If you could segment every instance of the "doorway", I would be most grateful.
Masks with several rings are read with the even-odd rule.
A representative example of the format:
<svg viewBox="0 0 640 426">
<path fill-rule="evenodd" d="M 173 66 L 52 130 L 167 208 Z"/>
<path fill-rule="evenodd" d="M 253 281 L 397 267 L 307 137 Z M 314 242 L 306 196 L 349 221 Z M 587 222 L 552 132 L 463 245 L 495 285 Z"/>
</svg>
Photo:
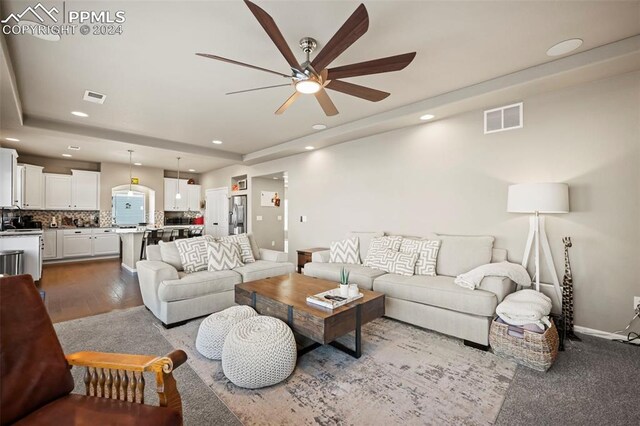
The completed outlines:
<svg viewBox="0 0 640 426">
<path fill-rule="evenodd" d="M 251 181 L 251 229 L 258 247 L 287 252 L 288 248 L 287 222 L 288 216 L 287 210 L 288 206 L 287 193 L 288 181 L 287 172 L 278 172 L 254 177 Z"/>
<path fill-rule="evenodd" d="M 205 234 L 218 238 L 228 235 L 229 225 L 229 210 L 228 187 L 221 187 L 223 188 L 207 189 L 205 193 L 206 202 L 205 219 Z"/>
</svg>

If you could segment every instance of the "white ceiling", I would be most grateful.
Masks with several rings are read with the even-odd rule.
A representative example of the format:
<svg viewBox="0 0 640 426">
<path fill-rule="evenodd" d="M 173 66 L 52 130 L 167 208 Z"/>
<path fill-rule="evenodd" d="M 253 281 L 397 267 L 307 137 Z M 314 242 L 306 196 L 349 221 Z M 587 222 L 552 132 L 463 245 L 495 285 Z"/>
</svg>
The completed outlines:
<svg viewBox="0 0 640 426">
<path fill-rule="evenodd" d="M 2 99 L 2 135 L 20 134 L 22 150 L 34 154 L 59 156 L 73 138 L 83 149 L 77 153 L 78 159 L 120 161 L 129 144 L 112 140 L 133 141 L 126 134 L 149 137 L 143 145 L 132 148 L 149 157 L 147 163 L 164 164 L 182 151 L 186 167 L 206 171 L 239 161 L 239 157 L 214 151 L 211 139 L 224 140 L 224 145 L 214 147 L 243 156 L 315 133 L 311 125 L 324 122 L 331 129 L 448 92 L 554 60 L 544 54 L 555 43 L 575 36 L 585 40 L 578 53 L 640 33 L 640 2 L 601 1 L 597 2 L 544 1 L 537 2 L 377 1 L 365 2 L 370 18 L 369 31 L 330 65 L 337 66 L 416 50 L 416 60 L 401 72 L 354 78 L 348 81 L 391 92 L 391 97 L 376 104 L 329 90 L 340 115 L 326 118 L 313 97 L 303 97 L 282 116 L 272 114 L 293 90 L 287 87 L 230 96 L 224 92 L 287 82 L 277 76 L 195 56 L 195 52 L 211 53 L 287 73 L 287 64 L 243 2 L 212 1 L 74 2 L 73 7 L 94 10 L 125 10 L 127 19 L 122 36 L 68 36 L 54 43 L 27 36 L 6 36 L 27 128 L 19 128 Z M 320 50 L 358 5 L 355 1 L 257 1 L 274 19 L 295 53 L 303 56 L 296 46 L 301 36 L 317 38 Z M 74 124 L 121 132 L 118 137 L 97 137 L 89 132 L 74 132 Z M 86 88 L 108 95 L 104 105 L 91 104 L 81 100 Z M 2 2 L 2 15 L 21 11 L 29 2 L 10 0 Z M 70 123 L 62 134 L 46 131 L 52 122 Z M 87 112 L 91 117 L 82 120 L 69 114 L 73 109 Z M 42 1 L 47 6 L 60 4 L 55 1 Z M 40 123 L 31 128 L 29 118 Z"/>
</svg>

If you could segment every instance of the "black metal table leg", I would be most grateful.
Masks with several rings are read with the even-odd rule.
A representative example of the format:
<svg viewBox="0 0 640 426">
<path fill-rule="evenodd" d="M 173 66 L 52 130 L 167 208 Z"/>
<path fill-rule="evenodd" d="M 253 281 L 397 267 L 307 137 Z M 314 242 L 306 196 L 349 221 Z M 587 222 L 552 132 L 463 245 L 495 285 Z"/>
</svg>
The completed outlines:
<svg viewBox="0 0 640 426">
<path fill-rule="evenodd" d="M 351 349 L 340 343 L 335 341 L 330 343 L 330 345 L 350 355 L 355 358 L 360 358 L 361 356 L 361 318 L 361 306 L 359 303 L 356 307 L 356 317 L 355 340 L 355 349 Z"/>
</svg>

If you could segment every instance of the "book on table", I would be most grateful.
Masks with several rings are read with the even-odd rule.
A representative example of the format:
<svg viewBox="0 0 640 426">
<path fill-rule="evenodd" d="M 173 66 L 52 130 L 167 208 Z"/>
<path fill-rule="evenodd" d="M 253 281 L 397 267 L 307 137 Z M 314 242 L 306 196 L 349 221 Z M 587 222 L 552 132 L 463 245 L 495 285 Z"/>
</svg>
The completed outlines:
<svg viewBox="0 0 640 426">
<path fill-rule="evenodd" d="M 340 295 L 340 289 L 336 288 L 323 292 L 313 295 L 307 297 L 307 303 L 326 308 L 333 309 L 344 305 L 359 299 L 363 297 L 363 293 L 358 293 L 357 295 L 345 297 Z"/>
</svg>

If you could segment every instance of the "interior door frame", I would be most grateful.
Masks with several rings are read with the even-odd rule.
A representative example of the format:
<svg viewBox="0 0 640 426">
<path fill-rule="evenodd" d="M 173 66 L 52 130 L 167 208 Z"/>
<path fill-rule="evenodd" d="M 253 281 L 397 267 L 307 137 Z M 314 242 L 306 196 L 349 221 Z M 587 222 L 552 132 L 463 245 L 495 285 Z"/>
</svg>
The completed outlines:
<svg viewBox="0 0 640 426">
<path fill-rule="evenodd" d="M 209 199 L 209 193 L 214 192 L 222 191 L 225 196 L 226 201 L 224 204 L 224 217 L 226 222 L 226 229 L 228 233 L 228 216 L 229 206 L 228 202 L 229 196 L 229 187 L 219 187 L 217 188 L 210 188 L 205 190 L 205 198 L 206 202 L 205 211 L 205 234 L 213 235 L 213 228 Z"/>
</svg>

